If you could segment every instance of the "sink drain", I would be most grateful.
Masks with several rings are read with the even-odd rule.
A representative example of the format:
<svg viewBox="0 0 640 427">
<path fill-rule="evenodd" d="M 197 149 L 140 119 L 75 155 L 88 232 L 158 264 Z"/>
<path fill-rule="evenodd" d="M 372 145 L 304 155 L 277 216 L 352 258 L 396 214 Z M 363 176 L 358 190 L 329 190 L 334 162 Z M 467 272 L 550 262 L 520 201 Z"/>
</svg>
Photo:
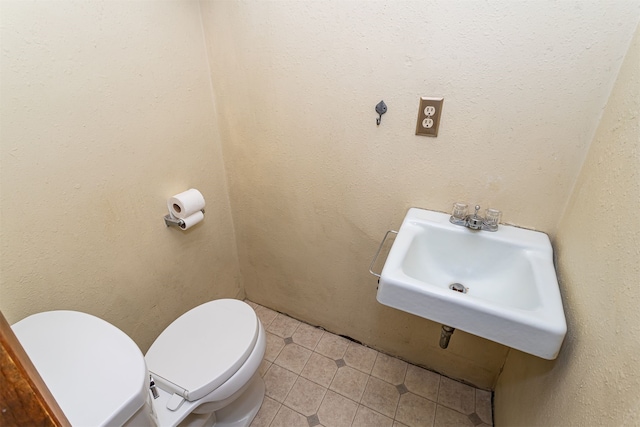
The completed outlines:
<svg viewBox="0 0 640 427">
<path fill-rule="evenodd" d="M 467 293 L 467 289 L 468 290 L 466 287 L 459 283 L 453 283 L 449 285 L 449 287 L 450 289 L 461 293 Z"/>
</svg>

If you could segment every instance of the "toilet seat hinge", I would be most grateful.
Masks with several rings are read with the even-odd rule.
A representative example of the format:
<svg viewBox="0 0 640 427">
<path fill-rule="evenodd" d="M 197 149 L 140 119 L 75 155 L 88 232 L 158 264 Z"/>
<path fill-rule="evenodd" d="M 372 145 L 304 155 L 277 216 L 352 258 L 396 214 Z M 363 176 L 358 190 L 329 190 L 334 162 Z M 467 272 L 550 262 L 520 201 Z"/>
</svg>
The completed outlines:
<svg viewBox="0 0 640 427">
<path fill-rule="evenodd" d="M 155 382 L 152 376 L 151 375 L 149 376 L 150 380 L 150 390 L 154 399 L 157 399 L 159 396 L 159 394 L 156 387 Z"/>
</svg>

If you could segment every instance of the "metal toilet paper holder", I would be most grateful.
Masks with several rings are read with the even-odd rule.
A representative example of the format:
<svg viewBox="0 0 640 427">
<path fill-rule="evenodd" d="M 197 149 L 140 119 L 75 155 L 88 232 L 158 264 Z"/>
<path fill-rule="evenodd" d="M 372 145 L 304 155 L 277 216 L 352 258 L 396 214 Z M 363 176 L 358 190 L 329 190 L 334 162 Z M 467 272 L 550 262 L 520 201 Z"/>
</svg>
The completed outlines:
<svg viewBox="0 0 640 427">
<path fill-rule="evenodd" d="M 168 214 L 164 216 L 164 220 L 167 227 L 172 226 L 176 226 L 182 229 L 184 227 L 185 223 L 183 219 L 178 218 L 174 218 L 171 214 Z M 200 209 L 203 214 L 205 213 L 205 209 Z"/>
</svg>

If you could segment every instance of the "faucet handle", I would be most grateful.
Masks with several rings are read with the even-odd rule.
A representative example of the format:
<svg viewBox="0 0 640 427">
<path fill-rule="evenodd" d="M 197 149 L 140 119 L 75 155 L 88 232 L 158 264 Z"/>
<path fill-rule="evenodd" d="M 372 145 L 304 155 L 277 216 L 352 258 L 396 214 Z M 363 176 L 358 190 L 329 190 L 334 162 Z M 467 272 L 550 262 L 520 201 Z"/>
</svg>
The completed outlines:
<svg viewBox="0 0 640 427">
<path fill-rule="evenodd" d="M 492 208 L 488 208 L 485 213 L 485 217 L 483 223 L 485 229 L 491 231 L 497 231 L 498 227 L 501 217 L 501 211 Z"/>
<path fill-rule="evenodd" d="M 480 209 L 480 205 L 476 205 L 475 208 L 475 210 L 474 217 L 477 218 L 478 213 Z"/>
</svg>

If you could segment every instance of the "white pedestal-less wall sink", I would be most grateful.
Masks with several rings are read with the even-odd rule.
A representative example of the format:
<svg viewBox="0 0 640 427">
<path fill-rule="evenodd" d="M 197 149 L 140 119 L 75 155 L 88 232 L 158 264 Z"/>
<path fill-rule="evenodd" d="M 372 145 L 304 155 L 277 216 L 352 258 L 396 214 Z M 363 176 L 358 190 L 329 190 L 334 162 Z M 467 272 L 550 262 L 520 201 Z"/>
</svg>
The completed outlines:
<svg viewBox="0 0 640 427">
<path fill-rule="evenodd" d="M 501 224 L 496 232 L 478 231 L 450 223 L 448 214 L 413 208 L 408 212 L 399 230 L 380 275 L 377 298 L 380 303 L 505 345 L 547 359 L 555 359 L 566 334 L 566 323 L 553 260 L 552 249 L 548 236 L 543 233 Z"/>
</svg>

